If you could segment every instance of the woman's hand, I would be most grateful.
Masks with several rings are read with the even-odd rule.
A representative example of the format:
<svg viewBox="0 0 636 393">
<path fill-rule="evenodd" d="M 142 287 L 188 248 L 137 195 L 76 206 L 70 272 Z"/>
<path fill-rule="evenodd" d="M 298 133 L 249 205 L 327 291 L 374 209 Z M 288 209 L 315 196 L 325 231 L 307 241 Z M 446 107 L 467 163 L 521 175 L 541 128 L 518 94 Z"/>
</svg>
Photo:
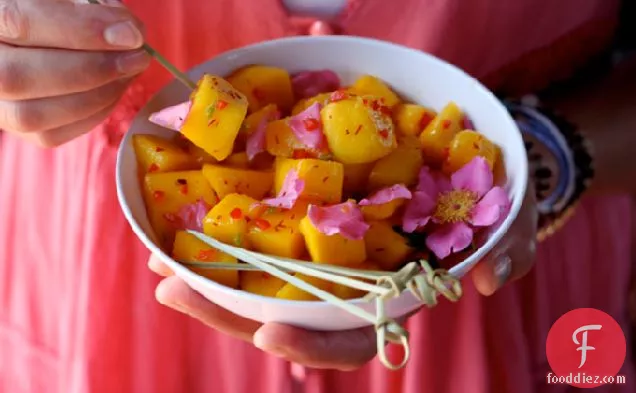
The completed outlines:
<svg viewBox="0 0 636 393">
<path fill-rule="evenodd" d="M 111 6 L 103 5 L 77 4 L 69 0 L 0 0 L 0 128 L 46 147 L 57 146 L 85 133 L 104 120 L 125 90 L 131 78 L 143 71 L 149 64 L 150 59 L 140 48 L 144 41 L 142 24 L 115 0 Z"/>
<path fill-rule="evenodd" d="M 356 369 L 371 360 L 376 355 L 376 345 L 375 332 L 373 327 L 339 332 L 314 332 L 285 325 L 272 323 L 264 324 L 242 318 L 212 303 L 190 288 L 187 284 L 177 277 L 157 258 L 153 256 L 149 261 L 149 267 L 156 273 L 166 277 L 156 288 L 156 298 L 160 303 L 197 319 L 212 328 L 230 336 L 252 343 L 257 347 L 273 355 L 313 368 L 339 369 L 344 371 Z"/>
<path fill-rule="evenodd" d="M 523 204 L 519 213 L 508 232 L 488 256 L 471 271 L 472 279 L 477 290 L 482 294 L 488 296 L 494 293 L 505 284 L 515 280 L 527 274 L 534 264 L 535 259 L 538 215 L 536 206 L 534 186 L 529 182 Z"/>
</svg>

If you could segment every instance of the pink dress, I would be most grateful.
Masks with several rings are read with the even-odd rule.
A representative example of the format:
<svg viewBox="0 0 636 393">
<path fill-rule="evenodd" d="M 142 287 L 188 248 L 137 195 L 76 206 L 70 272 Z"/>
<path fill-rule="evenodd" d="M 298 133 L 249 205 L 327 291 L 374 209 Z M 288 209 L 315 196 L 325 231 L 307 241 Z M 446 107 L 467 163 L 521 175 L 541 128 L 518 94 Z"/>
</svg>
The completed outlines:
<svg viewBox="0 0 636 393">
<path fill-rule="evenodd" d="M 0 139 L 0 393 L 100 393 L 291 392 L 296 385 L 288 363 L 269 356 L 247 344 L 230 339 L 156 303 L 153 294 L 159 279 L 145 267 L 148 253 L 134 236 L 119 210 L 115 192 L 114 171 L 117 144 L 135 112 L 170 76 L 156 65 L 135 84 L 111 118 L 93 132 L 58 149 L 43 150 L 1 133 Z M 411 393 L 566 392 L 565 385 L 546 385 L 545 337 L 551 324 L 566 311 L 578 307 L 597 307 L 609 313 L 630 333 L 627 311 L 628 288 L 631 276 L 632 202 L 626 195 L 586 200 L 570 223 L 556 236 L 540 246 L 537 266 L 525 279 L 489 298 L 480 297 L 466 280 L 464 298 L 457 304 L 443 303 L 433 310 L 420 312 L 409 321 L 413 354 L 406 369 L 389 373 L 375 360 L 355 373 L 307 370 L 304 383 L 307 393 L 396 392 Z M 353 0 L 336 21 L 344 33 L 386 39 L 430 52 L 456 64 L 501 91 L 516 92 L 540 88 L 555 78 L 568 75 L 575 67 L 607 45 L 615 26 L 618 9 L 617 0 L 465 0 Z M 226 0 L 204 1 L 130 0 L 131 9 L 147 23 L 150 42 L 182 68 L 191 67 L 225 50 L 276 37 L 306 34 L 308 25 L 287 13 L 280 0 Z M 597 391 L 633 392 L 636 379 L 630 354 L 620 373 L 627 375 L 628 386 L 611 385 Z"/>
</svg>

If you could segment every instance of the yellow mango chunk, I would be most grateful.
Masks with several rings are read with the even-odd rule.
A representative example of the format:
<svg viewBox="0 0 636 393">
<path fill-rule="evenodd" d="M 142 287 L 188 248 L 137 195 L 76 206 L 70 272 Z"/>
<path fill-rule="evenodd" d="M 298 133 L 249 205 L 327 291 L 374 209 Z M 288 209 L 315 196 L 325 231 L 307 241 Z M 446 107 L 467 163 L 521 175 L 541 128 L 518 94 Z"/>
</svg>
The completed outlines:
<svg viewBox="0 0 636 393">
<path fill-rule="evenodd" d="M 373 205 L 361 206 L 361 211 L 365 220 L 365 221 L 380 220 L 388 219 L 394 215 L 396 211 L 406 203 L 406 199 L 399 198 L 401 199 L 395 199 L 389 202 L 377 205 Z"/>
<path fill-rule="evenodd" d="M 319 263 L 323 263 L 346 266 L 354 266 L 366 261 L 366 252 L 364 239 L 354 240 L 348 239 L 338 234 L 330 235 L 326 235 L 322 233 L 313 225 L 307 216 L 301 220 L 299 227 L 300 231 L 304 235 L 306 247 L 313 261 Z"/>
<path fill-rule="evenodd" d="M 330 103 L 321 110 L 321 117 L 325 136 L 334 158 L 344 164 L 359 164 L 371 162 L 386 156 L 397 147 L 392 119 L 382 108 L 387 108 L 379 106 L 369 99 L 360 97 L 352 97 Z"/>
<path fill-rule="evenodd" d="M 217 194 L 221 199 L 230 194 L 234 193 L 243 194 L 260 200 L 271 191 L 274 178 L 274 173 L 270 171 L 259 171 L 248 169 L 227 167 L 219 165 L 206 164 L 203 168 L 202 173 L 208 181 Z"/>
<path fill-rule="evenodd" d="M 343 185 L 343 192 L 348 195 L 355 195 L 364 193 L 366 191 L 368 179 L 372 169 L 375 163 L 356 164 L 344 164 L 343 167 L 344 172 Z"/>
<path fill-rule="evenodd" d="M 400 142 L 398 146 L 393 152 L 377 161 L 371 170 L 368 181 L 368 189 L 374 191 L 397 184 L 403 184 L 408 187 L 417 184 L 420 170 L 423 164 L 422 152 L 417 138 L 412 136 L 404 136 L 399 139 Z"/>
<path fill-rule="evenodd" d="M 464 116 L 462 110 L 453 102 L 449 102 L 422 132 L 419 137 L 424 154 L 424 159 L 426 163 L 433 166 L 437 166 L 441 165 L 447 156 L 450 143 L 457 133 L 462 130 Z"/>
<path fill-rule="evenodd" d="M 455 135 L 449 146 L 448 152 L 448 156 L 444 163 L 443 168 L 443 172 L 449 175 L 460 169 L 471 161 L 474 157 L 479 156 L 483 157 L 488 164 L 491 170 L 495 167 L 495 163 L 498 155 L 497 148 L 494 144 L 483 135 L 473 130 L 463 130 Z"/>
<path fill-rule="evenodd" d="M 184 262 L 219 263 L 239 263 L 236 258 L 211 247 L 194 236 L 184 231 L 178 231 L 175 236 L 174 244 L 172 254 L 173 259 L 180 262 Z M 239 280 L 239 274 L 237 270 L 214 269 L 207 269 L 200 267 L 192 267 L 188 266 L 189 269 L 200 275 L 223 285 L 233 288 L 238 288 Z"/>
<path fill-rule="evenodd" d="M 402 135 L 419 136 L 420 134 L 437 115 L 434 110 L 420 105 L 403 103 L 395 106 L 393 113 L 393 118 L 398 134 Z"/>
<path fill-rule="evenodd" d="M 249 160 L 247 155 L 244 151 L 232 154 L 222 162 L 222 164 L 228 166 L 232 167 L 245 169 L 249 168 Z"/>
<path fill-rule="evenodd" d="M 215 205 L 218 199 L 215 193 L 199 169 L 194 171 L 186 171 L 159 173 L 150 173 L 145 175 L 143 185 L 145 203 L 150 223 L 161 244 L 166 250 L 170 250 L 173 244 L 174 235 L 177 229 L 181 229 L 183 223 L 179 217 L 179 212 L 184 206 L 195 203 L 201 198 L 211 207 Z"/>
<path fill-rule="evenodd" d="M 249 248 L 249 242 L 246 236 L 248 225 L 256 205 L 258 201 L 246 195 L 233 193 L 227 195 L 218 202 L 210 211 L 203 220 L 203 230 L 205 234 L 224 243 L 245 248 Z"/>
<path fill-rule="evenodd" d="M 381 268 L 381 270 L 392 271 L 396 270 L 402 263 L 406 262 L 408 257 L 413 251 L 404 237 L 394 231 L 391 224 L 385 221 L 370 222 L 370 227 L 365 235 L 364 240 L 368 257 L 377 263 Z"/>
<path fill-rule="evenodd" d="M 191 95 L 192 105 L 180 131 L 184 136 L 217 160 L 224 160 L 232 153 L 235 140 L 247 113 L 247 99 L 239 91 L 235 89 L 226 81 L 219 77 L 206 74 L 199 82 L 197 88 Z"/>
<path fill-rule="evenodd" d="M 263 296 L 275 297 L 277 293 L 286 283 L 285 281 L 280 279 L 265 272 L 259 271 L 242 271 L 240 274 L 240 288 L 245 291 Z"/>
<path fill-rule="evenodd" d="M 298 140 L 288 124 L 288 117 L 268 123 L 266 130 L 266 139 L 265 143 L 266 151 L 270 154 L 277 157 L 294 158 L 315 158 L 322 157 L 330 153 L 326 148 L 321 150 L 309 149 Z"/>
<path fill-rule="evenodd" d="M 249 104 L 249 111 L 254 112 L 269 104 L 275 104 L 284 111 L 288 111 L 292 107 L 294 99 L 290 75 L 285 69 L 270 66 L 260 65 L 253 65 L 244 67 L 236 71 L 227 77 L 228 82 L 247 97 Z"/>
<path fill-rule="evenodd" d="M 309 107 L 315 103 L 319 103 L 325 106 L 329 101 L 332 93 L 321 93 L 316 96 L 300 100 L 293 106 L 291 114 L 295 115 L 305 110 Z"/>
<path fill-rule="evenodd" d="M 305 241 L 303 236 L 299 229 L 299 224 L 302 218 L 307 214 L 308 202 L 304 201 L 297 201 L 293 208 L 288 210 L 272 208 L 265 210 L 263 214 L 259 215 L 250 222 L 247 237 L 253 249 L 258 252 L 266 254 L 295 259 L 300 259 L 305 253 Z"/>
<path fill-rule="evenodd" d="M 384 103 L 390 107 L 394 106 L 400 102 L 400 98 L 391 90 L 387 84 L 375 76 L 367 75 L 363 75 L 355 81 L 351 88 L 352 93 L 363 96 L 364 95 L 377 97 L 383 99 Z"/>
<path fill-rule="evenodd" d="M 290 283 L 287 283 L 277 292 L 276 297 L 282 299 L 301 301 L 317 301 L 321 299 L 297 287 Z M 319 289 L 329 292 L 333 286 L 332 282 L 324 280 L 315 277 L 296 273 L 295 277 Z"/>
<path fill-rule="evenodd" d="M 334 283 L 330 291 L 330 292 L 336 296 L 342 299 L 355 299 L 360 298 L 365 296 L 367 292 L 344 285 Z M 382 270 L 375 262 L 367 261 L 355 267 L 357 269 L 365 270 L 382 271 Z M 373 284 L 375 282 L 368 280 L 363 280 Z"/>
<path fill-rule="evenodd" d="M 177 144 L 169 140 L 153 135 L 136 134 L 132 136 L 132 140 L 135 153 L 138 164 L 142 173 L 166 172 L 197 169 L 199 166 L 195 159 L 185 151 Z"/>
<path fill-rule="evenodd" d="M 313 159 L 295 159 L 277 158 L 275 165 L 275 179 L 274 183 L 276 196 L 280 191 L 286 177 L 290 170 L 297 170 L 299 179 L 304 180 L 305 184 L 302 192 L 301 197 L 315 201 L 319 201 L 329 203 L 339 203 L 342 197 L 343 181 L 344 173 L 342 164 L 338 162 Z"/>
</svg>

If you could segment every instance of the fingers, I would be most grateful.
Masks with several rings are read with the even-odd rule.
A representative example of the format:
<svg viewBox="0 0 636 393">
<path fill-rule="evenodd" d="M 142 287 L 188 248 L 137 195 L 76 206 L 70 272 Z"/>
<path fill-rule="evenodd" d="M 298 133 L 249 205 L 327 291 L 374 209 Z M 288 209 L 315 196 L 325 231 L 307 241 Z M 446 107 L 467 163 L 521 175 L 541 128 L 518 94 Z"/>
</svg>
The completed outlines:
<svg viewBox="0 0 636 393">
<path fill-rule="evenodd" d="M 134 76 L 147 68 L 151 60 L 150 56 L 142 50 L 125 52 L 87 52 L 63 50 L 18 48 L 0 45 L 0 100 L 24 100 L 64 95 L 92 90 L 121 78 Z"/>
<path fill-rule="evenodd" d="M 116 102 L 125 90 L 129 81 L 121 79 L 90 91 L 55 97 L 23 101 L 0 101 L 0 128 L 10 131 L 20 133 L 41 132 L 72 124 L 80 119 L 84 119 L 101 111 Z"/>
<path fill-rule="evenodd" d="M 171 269 L 164 264 L 158 257 L 152 254 L 148 262 L 148 266 L 150 270 L 157 274 L 161 276 L 166 277 L 170 276 L 174 274 Z"/>
<path fill-rule="evenodd" d="M 18 46 L 57 48 L 63 48 L 79 50 L 111 50 L 134 49 L 140 48 L 144 41 L 142 24 L 124 8 L 101 5 L 83 4 L 77 4 L 69 2 L 44 0 L 0 0 L 0 41 Z"/>
<path fill-rule="evenodd" d="M 92 130 L 106 118 L 117 104 L 112 104 L 112 105 L 89 117 L 73 124 L 55 129 L 49 130 L 39 133 L 28 133 L 24 135 L 25 139 L 38 145 L 45 148 L 51 148 L 60 146 Z"/>
<path fill-rule="evenodd" d="M 200 321 L 210 327 L 223 333 L 248 342 L 252 342 L 252 336 L 261 325 L 257 322 L 242 318 L 212 303 L 193 290 L 184 282 L 179 278 L 174 275 L 163 280 L 158 286 L 155 293 L 157 301 L 169 307 L 186 314 Z"/>
<path fill-rule="evenodd" d="M 253 340 L 255 346 L 269 353 L 312 368 L 326 368 L 347 371 L 355 369 L 365 364 L 376 355 L 376 337 L 373 328 L 368 328 L 337 332 L 314 332 L 290 326 L 273 323 L 263 325 L 254 335 Z"/>
<path fill-rule="evenodd" d="M 471 273 L 473 281 L 477 290 L 482 294 L 486 296 L 490 296 L 507 283 L 522 277 L 529 272 L 534 264 L 536 249 L 534 241 L 527 241 L 525 242 L 517 242 L 510 249 L 494 252 L 476 266 Z"/>
</svg>

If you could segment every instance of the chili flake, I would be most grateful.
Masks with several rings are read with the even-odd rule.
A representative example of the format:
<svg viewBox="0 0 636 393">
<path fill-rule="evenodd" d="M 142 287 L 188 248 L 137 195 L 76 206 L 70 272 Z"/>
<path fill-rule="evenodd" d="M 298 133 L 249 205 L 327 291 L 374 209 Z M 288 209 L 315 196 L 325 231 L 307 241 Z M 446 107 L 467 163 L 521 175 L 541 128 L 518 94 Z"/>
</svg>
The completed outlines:
<svg viewBox="0 0 636 393">
<path fill-rule="evenodd" d="M 188 194 L 188 186 L 187 184 L 185 185 L 181 185 L 179 186 L 179 190 L 181 194 L 186 195 Z"/>
<path fill-rule="evenodd" d="M 182 178 L 180 178 L 176 180 L 176 183 L 179 185 L 187 185 L 187 180 Z"/>
<path fill-rule="evenodd" d="M 166 194 L 162 191 L 158 190 L 153 192 L 153 198 L 158 201 L 163 199 L 165 195 Z"/>
<path fill-rule="evenodd" d="M 312 131 L 317 130 L 320 126 L 320 122 L 317 120 L 313 118 L 308 118 L 303 120 L 303 123 L 305 127 L 308 131 Z"/>
<path fill-rule="evenodd" d="M 216 256 L 216 250 L 212 249 L 208 249 L 206 250 L 200 250 L 196 258 L 197 260 L 202 261 L 212 261 Z"/>
<path fill-rule="evenodd" d="M 447 119 L 445 120 L 443 120 L 442 125 L 443 128 L 445 129 L 449 128 L 452 123 L 452 121 Z"/>
<path fill-rule="evenodd" d="M 383 129 L 379 131 L 379 134 L 383 139 L 387 139 L 389 136 L 389 131 L 387 129 Z"/>
<path fill-rule="evenodd" d="M 323 183 L 327 182 L 327 181 L 329 178 L 329 176 L 325 176 L 322 180 Z"/>
<path fill-rule="evenodd" d="M 269 221 L 262 219 L 259 218 L 254 221 L 255 225 L 261 230 L 266 230 L 270 228 L 271 227 L 271 223 L 270 225 Z"/>
<path fill-rule="evenodd" d="M 430 113 L 426 112 L 425 112 L 420 119 L 419 124 L 419 126 L 421 130 L 425 129 L 428 125 L 433 119 L 434 118 Z"/>
<path fill-rule="evenodd" d="M 161 147 L 157 146 L 155 149 L 155 152 L 163 152 L 165 149 Z"/>
<path fill-rule="evenodd" d="M 223 109 L 226 107 L 227 107 L 228 103 L 226 101 L 220 100 L 218 100 L 216 105 L 216 109 L 222 110 Z"/>
<path fill-rule="evenodd" d="M 242 218 L 243 214 L 240 208 L 234 208 L 231 212 L 230 214 L 231 218 L 236 219 L 238 219 L 237 220 Z"/>
<path fill-rule="evenodd" d="M 362 125 L 358 125 L 358 126 L 355 131 L 354 134 L 354 135 L 358 135 L 362 128 Z"/>
<path fill-rule="evenodd" d="M 160 169 L 158 165 L 155 163 L 153 163 L 149 166 L 148 171 L 149 173 L 156 172 Z"/>
</svg>

